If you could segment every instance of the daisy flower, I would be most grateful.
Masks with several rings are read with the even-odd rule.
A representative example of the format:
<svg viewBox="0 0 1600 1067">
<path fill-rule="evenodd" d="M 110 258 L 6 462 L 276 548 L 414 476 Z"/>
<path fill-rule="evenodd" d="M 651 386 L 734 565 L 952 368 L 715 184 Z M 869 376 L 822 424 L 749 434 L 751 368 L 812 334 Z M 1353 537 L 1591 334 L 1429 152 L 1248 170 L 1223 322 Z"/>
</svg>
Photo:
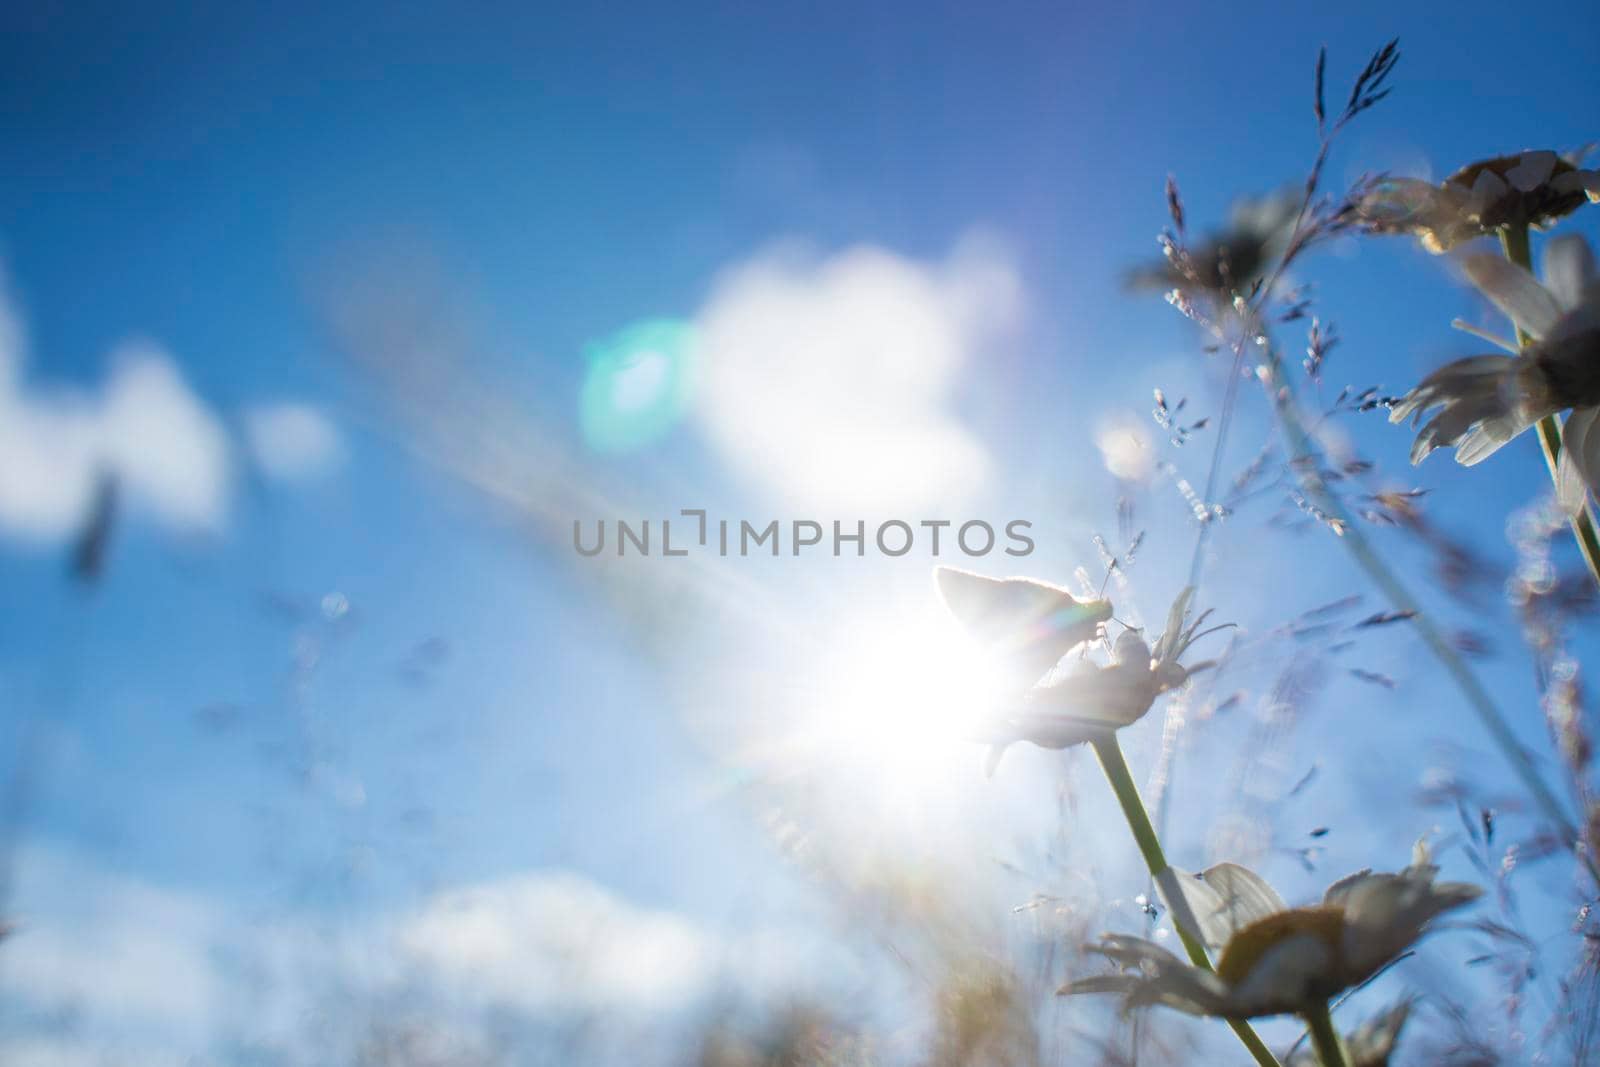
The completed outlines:
<svg viewBox="0 0 1600 1067">
<path fill-rule="evenodd" d="M 1207 662 L 1185 666 L 1179 659 L 1195 641 L 1212 631 L 1200 631 L 1207 614 L 1186 626 L 1187 607 L 1194 590 L 1185 588 L 1172 606 L 1165 631 L 1152 650 L 1139 633 L 1130 629 L 1118 638 L 1110 665 L 1081 664 L 1057 682 L 1053 672 L 1063 653 L 1097 633 L 1111 614 L 1111 603 L 1101 600 L 1080 601 L 1057 587 L 1025 578 L 992 579 L 942 566 L 936 569 L 936 581 L 947 605 L 969 630 L 1012 659 L 1016 695 L 1008 697 L 1016 710 L 1000 719 L 992 736 L 986 771 L 992 774 L 1005 747 L 1021 739 L 1054 749 L 1091 742 L 1152 876 L 1159 881 L 1174 878 L 1116 739 L 1116 730 L 1141 718 L 1159 695 L 1184 684 L 1192 673 L 1210 666 Z M 1277 1067 L 1277 1061 L 1248 1023 L 1234 1019 L 1228 1023 L 1260 1067 Z M 1197 967 L 1210 966 L 1202 945 L 1185 931 L 1179 934 Z"/>
<path fill-rule="evenodd" d="M 1418 463 L 1438 447 L 1455 447 L 1457 461 L 1468 466 L 1479 463 L 1546 416 L 1571 409 L 1563 429 L 1557 480 L 1558 497 L 1570 515 L 1582 511 L 1587 491 L 1600 487 L 1600 433 L 1593 432 L 1600 413 L 1600 285 L 1592 252 L 1581 238 L 1570 236 L 1551 240 L 1544 259 L 1546 283 L 1541 285 L 1528 271 L 1494 255 L 1476 254 L 1462 261 L 1469 279 L 1532 339 L 1523 348 L 1497 341 L 1514 355 L 1477 355 L 1438 368 L 1391 407 L 1391 423 L 1413 417 L 1414 423 L 1438 409 L 1420 429 L 1411 452 L 1411 462 Z"/>
<path fill-rule="evenodd" d="M 1107 739 L 1118 730 L 1143 718 L 1158 697 L 1185 684 L 1191 674 L 1214 665 L 1209 661 L 1186 667 L 1178 660 L 1196 640 L 1220 628 L 1199 632 L 1210 612 L 1203 613 L 1189 627 L 1183 623 L 1192 590 L 1186 589 L 1172 605 L 1166 630 L 1153 650 L 1138 631 L 1125 631 L 1115 642 L 1111 662 L 1103 666 L 1085 661 L 1074 666 L 1062 679 L 1029 689 L 997 725 L 988 765 L 992 772 L 1006 746 L 1022 740 L 1044 748 L 1058 749 Z"/>
<path fill-rule="evenodd" d="M 1411 233 L 1431 252 L 1442 253 L 1464 242 L 1508 227 L 1545 229 L 1586 202 L 1600 202 L 1600 171 L 1581 167 L 1584 151 L 1561 155 L 1549 150 L 1533 150 L 1480 161 L 1462 168 L 1437 185 L 1417 179 L 1399 178 L 1380 180 L 1357 206 L 1357 213 L 1371 233 Z"/>
<path fill-rule="evenodd" d="M 1059 990 L 1064 994 L 1119 992 L 1127 1009 L 1160 1004 L 1192 1014 L 1238 1020 L 1288 1013 L 1308 1015 L 1325 1011 L 1328 999 L 1363 983 L 1417 942 L 1437 916 L 1474 901 L 1482 890 L 1465 883 L 1437 883 L 1426 849 L 1420 845 L 1411 865 L 1399 873 L 1358 872 L 1331 885 L 1320 903 L 1291 909 L 1263 878 L 1236 864 L 1223 863 L 1195 876 L 1169 868 L 1171 877 L 1158 880 L 1176 923 L 1181 925 L 1219 954 L 1215 972 L 1186 964 L 1156 943 L 1135 937 L 1108 935 L 1090 949 L 1120 965 L 1122 972 L 1076 980 Z"/>
</svg>

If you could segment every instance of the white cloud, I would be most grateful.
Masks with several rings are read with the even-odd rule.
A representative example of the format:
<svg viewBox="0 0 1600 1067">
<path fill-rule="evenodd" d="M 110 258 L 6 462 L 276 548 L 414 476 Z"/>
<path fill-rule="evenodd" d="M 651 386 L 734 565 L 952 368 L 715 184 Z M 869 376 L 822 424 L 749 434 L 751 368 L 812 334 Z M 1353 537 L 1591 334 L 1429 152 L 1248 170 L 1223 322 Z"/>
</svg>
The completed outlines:
<svg viewBox="0 0 1600 1067">
<path fill-rule="evenodd" d="M 615 1034 L 670 1034 L 689 1010 L 730 989 L 752 999 L 781 998 L 841 968 L 820 966 L 816 938 L 772 928 L 721 934 L 679 913 L 642 907 L 571 871 L 538 871 L 439 892 L 411 907 L 340 921 L 297 913 L 272 922 L 245 921 L 220 899 L 111 872 L 81 854 L 34 845 L 21 854 L 12 916 L 18 929 L 0 945 L 0 1001 L 23 1009 L 0 1018 L 0 1061 L 88 1067 L 105 1063 L 162 1065 L 212 1053 L 219 1037 L 284 1051 L 291 1060 L 348 1059 L 331 1050 L 367 1042 L 373 1025 L 418 1029 L 414 1036 L 465 1048 L 486 1040 L 508 1017 L 537 1022 L 605 1018 Z M 69 1033 L 47 1023 L 60 1017 L 75 1020 Z M 318 1017 L 330 1024 L 307 1028 Z"/>
<path fill-rule="evenodd" d="M 556 873 L 527 875 L 441 894 L 403 924 L 399 939 L 408 955 L 450 984 L 478 999 L 531 1012 L 672 1010 L 706 991 L 717 967 L 716 941 L 679 915 L 637 908 L 577 875 Z"/>
<path fill-rule="evenodd" d="M 24 373 L 27 350 L 25 332 L 8 295 L 0 288 L 0 535 L 47 542 L 72 536 L 86 521 L 99 479 L 113 476 L 130 511 L 182 530 L 219 530 L 226 520 L 232 477 L 231 440 L 221 418 L 189 387 L 170 354 L 153 342 L 128 342 L 111 353 L 109 376 L 97 389 L 52 388 L 27 381 Z M 343 455 L 338 430 L 316 409 L 302 404 L 284 403 L 250 409 L 244 419 L 246 445 L 266 475 L 288 480 L 310 477 L 332 468 Z"/>
<path fill-rule="evenodd" d="M 193 1058 L 161 1048 L 134 1048 L 123 1042 L 100 1042 L 69 1034 L 55 1034 L 6 1039 L 0 1037 L 0 1063 L 24 1065 L 28 1067 L 193 1067 Z"/>
<path fill-rule="evenodd" d="M 0 950 L 0 996 L 47 1011 L 81 1010 L 98 1026 L 122 1032 L 157 1033 L 180 1040 L 197 1039 L 220 1003 L 223 986 L 211 953 L 225 929 L 220 911 L 206 898 L 107 872 L 70 855 L 34 849 L 23 854 L 13 916 L 18 925 Z"/>
<path fill-rule="evenodd" d="M 726 272 L 698 317 L 699 415 L 708 435 L 736 469 L 797 506 L 859 513 L 958 501 L 978 488 L 990 465 L 985 447 L 950 407 L 959 376 L 983 345 L 1018 320 L 1022 290 L 1013 263 L 989 242 L 968 238 L 942 263 L 925 265 L 873 246 L 859 246 L 822 260 L 781 249 L 765 253 Z"/>
<path fill-rule="evenodd" d="M 220 422 L 187 386 L 168 353 L 150 343 L 127 344 L 113 353 L 111 374 L 98 393 L 32 387 L 23 380 L 26 337 L 5 293 L 0 292 L 0 533 L 45 541 L 71 535 L 85 519 L 99 477 L 114 475 L 130 504 L 169 524 L 191 528 L 216 528 L 224 518 L 229 480 L 227 436 Z"/>
<path fill-rule="evenodd" d="M 8 379 L 0 388 L 0 530 L 35 539 L 52 539 L 67 535 L 84 519 L 93 493 L 96 465 L 100 452 L 97 416 L 82 398 L 25 398 L 10 389 L 14 383 Z"/>
<path fill-rule="evenodd" d="M 100 413 L 100 461 L 118 477 L 120 486 L 134 501 L 146 503 L 158 517 L 174 525 L 207 528 L 220 527 L 226 511 L 229 476 L 228 441 L 221 423 L 189 389 L 170 357 L 155 345 L 143 344 L 123 348 L 114 355 L 115 368 L 106 386 Z"/>
<path fill-rule="evenodd" d="M 302 403 L 282 403 L 254 407 L 244 414 L 245 439 L 251 455 L 260 470 L 269 477 L 284 481 L 299 481 L 327 474 L 343 459 L 343 444 L 337 428 L 318 408 Z"/>
</svg>

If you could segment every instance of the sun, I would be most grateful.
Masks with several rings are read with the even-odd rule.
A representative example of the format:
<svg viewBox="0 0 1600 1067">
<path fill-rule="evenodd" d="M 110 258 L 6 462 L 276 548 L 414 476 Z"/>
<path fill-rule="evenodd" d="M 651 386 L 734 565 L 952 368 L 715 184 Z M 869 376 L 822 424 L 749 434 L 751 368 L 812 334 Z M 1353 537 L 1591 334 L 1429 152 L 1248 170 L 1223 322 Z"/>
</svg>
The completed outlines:
<svg viewBox="0 0 1600 1067">
<path fill-rule="evenodd" d="M 888 793 L 910 798 L 978 765 L 989 724 L 1002 698 L 1004 674 L 986 652 L 970 640 L 954 620 L 931 604 L 926 612 L 875 620 L 840 632 L 819 670 L 820 685 L 808 695 L 807 715 L 825 754 L 843 770 L 866 774 Z"/>
</svg>

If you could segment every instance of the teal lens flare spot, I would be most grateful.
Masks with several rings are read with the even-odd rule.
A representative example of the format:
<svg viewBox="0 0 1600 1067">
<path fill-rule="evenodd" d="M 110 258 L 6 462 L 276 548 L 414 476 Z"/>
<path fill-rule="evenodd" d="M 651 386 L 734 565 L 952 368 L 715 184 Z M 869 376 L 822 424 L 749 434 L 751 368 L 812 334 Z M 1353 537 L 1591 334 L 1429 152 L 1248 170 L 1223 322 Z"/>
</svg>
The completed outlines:
<svg viewBox="0 0 1600 1067">
<path fill-rule="evenodd" d="M 588 369 L 581 396 L 580 418 L 584 441 L 593 449 L 606 452 L 626 452 L 652 444 L 662 438 L 681 419 L 689 401 L 691 363 L 694 335 L 691 325 L 679 320 L 657 319 L 632 324 L 607 339 L 590 345 L 586 351 Z"/>
</svg>

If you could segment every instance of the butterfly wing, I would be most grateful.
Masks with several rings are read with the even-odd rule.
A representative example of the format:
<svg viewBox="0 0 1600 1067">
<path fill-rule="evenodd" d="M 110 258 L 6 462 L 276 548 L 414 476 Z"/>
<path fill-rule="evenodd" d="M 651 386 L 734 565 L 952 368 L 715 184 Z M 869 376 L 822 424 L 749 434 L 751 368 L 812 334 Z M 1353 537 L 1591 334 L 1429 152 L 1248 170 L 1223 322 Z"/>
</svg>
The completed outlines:
<svg viewBox="0 0 1600 1067">
<path fill-rule="evenodd" d="M 1031 686 L 1075 646 L 1094 638 L 1100 625 L 1111 616 L 1111 603 L 1105 600 L 1079 600 L 1062 588 L 1026 577 L 994 578 L 943 565 L 935 569 L 935 581 L 946 606 L 971 634 L 991 647 L 1013 666 L 1019 687 Z"/>
</svg>

